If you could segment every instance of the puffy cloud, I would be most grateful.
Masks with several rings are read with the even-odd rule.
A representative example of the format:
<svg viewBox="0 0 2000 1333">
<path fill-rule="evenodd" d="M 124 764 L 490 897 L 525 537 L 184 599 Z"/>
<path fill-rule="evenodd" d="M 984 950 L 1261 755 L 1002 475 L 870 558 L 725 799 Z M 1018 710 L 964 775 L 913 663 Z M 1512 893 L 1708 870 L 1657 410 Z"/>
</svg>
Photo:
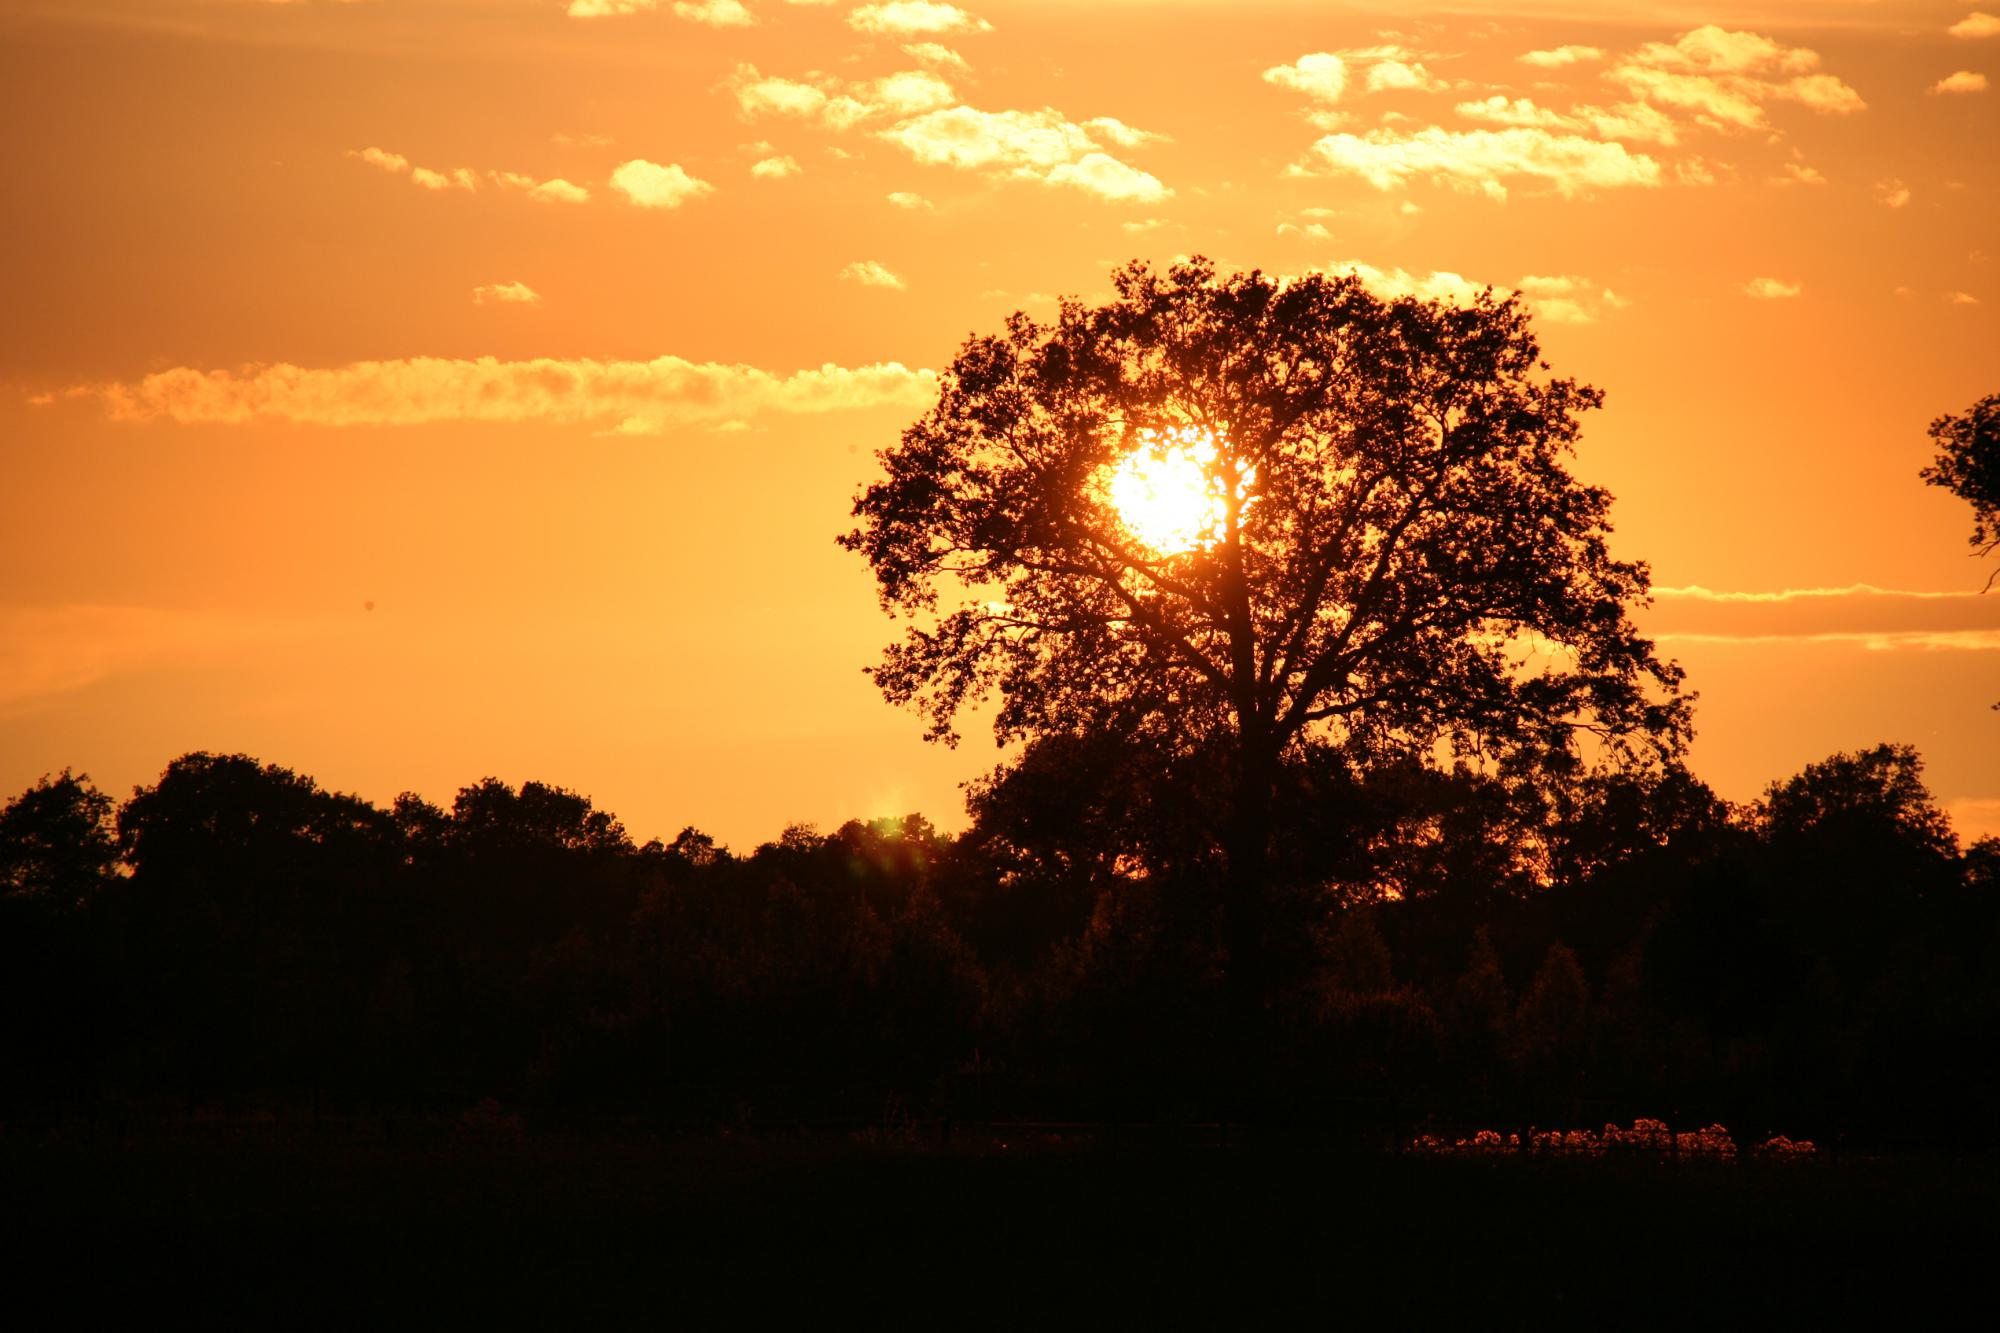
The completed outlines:
<svg viewBox="0 0 2000 1333">
<path fill-rule="evenodd" d="M 847 24 L 855 30 L 868 33 L 908 35 L 990 31 L 991 25 L 954 5 L 926 0 L 889 0 L 860 6 L 849 14 Z"/>
<path fill-rule="evenodd" d="M 1874 188 L 1878 201 L 1892 209 L 1900 209 L 1908 203 L 1911 197 L 1911 191 L 1901 179 L 1891 178 L 1877 183 Z"/>
<path fill-rule="evenodd" d="M 407 426 L 456 421 L 611 425 L 628 432 L 650 432 L 678 423 L 717 423 L 767 412 L 806 414 L 884 406 L 915 407 L 935 398 L 936 374 L 890 362 L 850 368 L 831 364 L 783 375 L 743 364 L 699 363 L 666 355 L 649 361 L 452 359 L 427 357 L 354 363 L 328 369 L 282 364 L 255 364 L 232 371 L 178 367 L 145 376 L 136 382 L 89 386 L 117 422 L 143 422 L 164 419 L 186 424 L 241 424 L 285 422 L 318 426 Z"/>
<path fill-rule="evenodd" d="M 1324 136 L 1311 147 L 1307 160 L 1290 168 L 1292 174 L 1355 174 L 1381 190 L 1399 188 L 1414 178 L 1479 190 L 1495 198 L 1506 198 L 1509 181 L 1523 179 L 1548 186 L 1566 198 L 1598 189 L 1658 186 L 1661 176 L 1659 164 L 1647 155 L 1630 153 L 1622 144 L 1530 127 L 1456 132 L 1433 126 L 1408 134 L 1381 128 L 1362 136 L 1346 133 Z"/>
<path fill-rule="evenodd" d="M 1543 68 L 1555 68 L 1602 59 L 1606 53 L 1600 48 L 1586 45 L 1568 44 L 1556 48 L 1528 51 L 1517 58 L 1521 63 Z"/>
<path fill-rule="evenodd" d="M 1095 117 L 1082 122 L 1086 129 L 1120 147 L 1130 148 L 1156 142 L 1171 142 L 1170 136 L 1159 133 L 1135 128 L 1113 117 Z"/>
<path fill-rule="evenodd" d="M 1340 100 L 1357 71 L 1365 92 L 1402 91 L 1437 91 L 1449 87 L 1448 82 L 1435 76 L 1422 64 L 1423 54 L 1398 45 L 1391 44 L 1307 54 L 1288 65 L 1275 66 L 1262 71 L 1264 81 L 1300 92 L 1317 102 L 1329 105 Z"/>
<path fill-rule="evenodd" d="M 740 113 L 750 117 L 776 115 L 816 121 L 833 130 L 847 129 L 868 120 L 900 118 L 951 105 L 956 100 L 952 85 L 932 72 L 916 70 L 898 72 L 867 82 L 849 84 L 839 79 L 822 77 L 818 83 L 762 75 L 753 65 L 742 65 L 726 83 L 735 95 Z"/>
<path fill-rule="evenodd" d="M 1784 164 L 1783 174 L 1772 178 L 1770 183 L 1781 186 L 1802 185 L 1814 186 L 1827 184 L 1827 179 L 1816 169 L 1809 165 L 1797 162 Z"/>
<path fill-rule="evenodd" d="M 691 3 L 687 0 L 676 0 L 672 7 L 677 17 L 715 28 L 753 26 L 757 20 L 739 0 L 699 0 Z"/>
<path fill-rule="evenodd" d="M 1582 123 L 1575 118 L 1537 105 L 1529 98 L 1508 99 L 1504 94 L 1495 94 L 1483 100 L 1458 103 L 1454 109 L 1458 114 L 1472 120 L 1505 126 L 1538 126 L 1557 129 L 1582 129 Z"/>
<path fill-rule="evenodd" d="M 539 184 L 529 191 L 529 197 L 540 202 L 580 203 L 590 198 L 588 189 L 573 184 L 562 178 L 555 178 Z"/>
<path fill-rule="evenodd" d="M 477 187 L 477 175 L 469 168 L 458 168 L 445 172 L 419 166 L 411 168 L 410 177 L 412 183 L 422 188 L 434 191 L 453 190 L 474 191 Z"/>
<path fill-rule="evenodd" d="M 1626 301 L 1586 278 L 1574 275 L 1522 276 L 1515 288 L 1532 312 L 1551 323 L 1586 324 L 1595 322 L 1604 311 L 1624 306 Z M 1348 260 L 1329 266 L 1329 273 L 1353 273 L 1370 291 L 1385 298 L 1413 297 L 1420 300 L 1440 300 L 1459 305 L 1468 304 L 1488 288 L 1488 284 L 1475 282 L 1453 271 L 1435 271 L 1419 276 L 1399 267 L 1384 269 L 1360 261 Z"/>
<path fill-rule="evenodd" d="M 1955 290 L 1946 294 L 1945 299 L 1948 304 L 1964 306 L 1981 305 L 1979 298 L 1967 292 Z"/>
<path fill-rule="evenodd" d="M 968 62 L 956 51 L 938 42 L 923 42 L 903 45 L 901 49 L 907 55 L 925 64 L 962 71 L 969 69 Z"/>
<path fill-rule="evenodd" d="M 539 304 L 542 299 L 541 295 L 521 281 L 482 285 L 472 289 L 472 299 L 475 304 Z"/>
<path fill-rule="evenodd" d="M 1976 40 L 2000 34 L 2000 17 L 1982 12 L 1975 11 L 1962 20 L 1950 26 L 1947 31 L 1951 37 L 1966 40 Z"/>
<path fill-rule="evenodd" d="M 347 155 L 391 173 L 407 173 L 411 167 L 409 159 L 399 154 L 389 152 L 378 147 L 371 146 L 361 150 L 349 150 Z"/>
<path fill-rule="evenodd" d="M 1368 92 L 1413 90 L 1418 91 L 1439 91 L 1450 87 L 1448 82 L 1430 73 L 1422 63 L 1391 57 L 1377 60 L 1366 68 L 1365 83 Z"/>
<path fill-rule="evenodd" d="M 413 184 L 431 191 L 461 190 L 472 191 L 478 187 L 479 174 L 467 167 L 442 170 L 413 165 L 407 157 L 375 147 L 348 151 L 348 156 L 395 174 L 407 174 Z M 524 173 L 494 170 L 484 173 L 490 182 L 505 189 L 520 190 L 538 202 L 579 203 L 588 201 L 589 190 L 560 178 L 542 181 Z"/>
<path fill-rule="evenodd" d="M 759 160 L 750 167 L 750 173 L 754 178 L 765 179 L 780 179 L 800 173 L 801 169 L 795 159 L 788 155 L 767 157 Z"/>
<path fill-rule="evenodd" d="M 1683 34 L 1672 43 L 1652 42 L 1621 58 L 1605 76 L 1643 101 L 1693 115 L 1697 120 L 1718 129 L 1761 130 L 1768 126 L 1763 104 L 1770 101 L 1793 101 L 1822 114 L 1850 114 L 1866 109 L 1859 94 L 1834 75 L 1818 72 L 1820 57 L 1814 50 L 1792 47 L 1756 33 L 1731 31 L 1710 24 Z"/>
<path fill-rule="evenodd" d="M 840 271 L 840 278 L 865 286 L 899 290 L 906 289 L 906 283 L 901 277 L 874 259 L 853 261 Z"/>
<path fill-rule="evenodd" d="M 662 166 L 643 159 L 633 159 L 622 164 L 611 173 L 609 185 L 636 206 L 651 209 L 675 209 L 692 199 L 697 199 L 712 192 L 714 187 L 710 183 L 692 176 L 676 163 Z"/>
<path fill-rule="evenodd" d="M 1622 308 L 1629 303 L 1610 289 L 1575 275 L 1525 275 L 1519 281 L 1517 289 L 1537 316 L 1551 323 L 1582 324 L 1594 323 L 1607 310 Z"/>
<path fill-rule="evenodd" d="M 1931 92 L 1938 94 L 1967 94 L 1985 91 L 1990 85 L 1984 73 L 1961 70 L 1943 78 L 1931 88 Z"/>
<path fill-rule="evenodd" d="M 586 203 L 590 197 L 589 190 L 557 177 L 543 183 L 524 173 L 493 171 L 487 175 L 496 185 L 523 191 L 534 201 L 548 203 Z"/>
<path fill-rule="evenodd" d="M 1759 276 L 1743 284 L 1740 290 L 1753 298 L 1766 300 L 1795 298 L 1802 294 L 1803 283 L 1785 281 L 1773 277 Z"/>
<path fill-rule="evenodd" d="M 477 176 L 471 169 L 462 167 L 444 171 L 415 165 L 405 156 L 372 146 L 361 150 L 348 150 L 348 156 L 393 174 L 405 174 L 418 187 L 431 191 L 458 190 L 476 190 Z"/>
<path fill-rule="evenodd" d="M 935 207 L 930 200 L 921 194 L 905 191 L 897 191 L 886 195 L 888 202 L 898 208 L 910 211 L 930 211 Z"/>
<path fill-rule="evenodd" d="M 1107 154 L 1084 127 L 1070 122 L 1056 110 L 987 112 L 963 105 L 927 112 L 881 132 L 882 138 L 903 148 L 919 162 L 1074 187 L 1114 201 L 1156 202 L 1172 193 L 1154 177 Z"/>
<path fill-rule="evenodd" d="M 1263 70 L 1263 81 L 1300 92 L 1317 101 L 1328 103 L 1337 102 L 1344 92 L 1347 80 L 1345 65 L 1340 56 L 1330 53 L 1320 52 L 1301 56 L 1293 64 L 1276 66 Z"/>
<path fill-rule="evenodd" d="M 1675 146 L 1681 141 L 1673 119 L 1654 107 L 1641 102 L 1626 102 L 1607 107 L 1585 106 L 1574 108 L 1571 114 L 1602 138 L 1670 146 Z"/>
<path fill-rule="evenodd" d="M 807 81 L 765 75 L 746 63 L 726 83 L 744 116 L 781 115 L 808 120 L 838 132 L 869 124 L 886 125 L 875 132 L 922 162 L 1077 188 L 1106 199 L 1153 202 L 1171 193 L 1155 177 L 1115 157 L 1105 146 L 1128 148 L 1166 139 L 1112 117 L 1097 117 L 1078 126 L 1055 110 L 987 112 L 958 103 L 952 85 L 928 70 L 903 71 L 858 84 L 822 75 Z"/>
</svg>

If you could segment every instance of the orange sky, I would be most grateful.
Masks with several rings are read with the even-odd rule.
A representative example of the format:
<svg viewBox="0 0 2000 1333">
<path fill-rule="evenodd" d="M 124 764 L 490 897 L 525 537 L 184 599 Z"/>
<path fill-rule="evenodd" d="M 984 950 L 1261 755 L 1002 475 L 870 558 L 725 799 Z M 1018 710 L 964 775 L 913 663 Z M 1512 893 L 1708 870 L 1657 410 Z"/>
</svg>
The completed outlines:
<svg viewBox="0 0 2000 1333">
<path fill-rule="evenodd" d="M 997 758 L 974 733 L 958 752 L 928 747 L 860 674 L 891 636 L 861 561 L 835 548 L 852 496 L 965 336 L 1063 293 L 1100 297 L 1117 262 L 1191 254 L 1279 273 L 1354 267 L 1383 290 L 1523 289 L 1554 367 L 1606 389 L 1608 406 L 1588 421 L 1578 471 L 1616 493 L 1620 554 L 1650 560 L 1663 597 L 1647 618 L 1700 692 L 1695 768 L 1736 800 L 1836 749 L 1909 740 L 1965 835 L 2000 828 L 2000 601 L 1966 551 L 1969 509 L 1919 482 L 1929 419 L 2000 389 L 2000 21 L 1958 3 L 1468 4 L 1419 20 L 1386 5 L 1035 0 L 785 3 L 780 0 L 12 0 L 0 5 L 0 226 L 0 798 L 68 765 L 121 794 L 187 749 L 242 750 L 382 802 L 408 787 L 438 800 L 486 774 L 582 789 L 644 837 L 695 823 L 741 849 L 802 822 L 922 810 L 956 827 L 961 783 Z"/>
</svg>

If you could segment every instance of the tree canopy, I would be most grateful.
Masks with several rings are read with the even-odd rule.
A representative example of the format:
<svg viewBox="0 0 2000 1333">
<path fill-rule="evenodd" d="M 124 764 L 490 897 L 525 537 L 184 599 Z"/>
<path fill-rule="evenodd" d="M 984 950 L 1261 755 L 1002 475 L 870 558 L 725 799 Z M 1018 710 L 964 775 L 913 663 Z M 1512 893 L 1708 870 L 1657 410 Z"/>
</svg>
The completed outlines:
<svg viewBox="0 0 2000 1333">
<path fill-rule="evenodd" d="M 1137 262 L 1115 273 L 1116 298 L 1096 308 L 1068 299 L 1051 325 L 1016 313 L 1001 334 L 970 339 L 943 377 L 937 404 L 879 456 L 888 475 L 859 494 L 845 545 L 870 561 L 885 610 L 912 622 L 871 675 L 890 700 L 916 706 L 943 740 L 967 704 L 997 691 L 1000 739 L 1106 732 L 1183 749 L 1219 740 L 1250 761 L 1319 741 L 1362 754 L 1485 754 L 1569 746 L 1586 730 L 1613 746 L 1675 751 L 1688 727 L 1678 667 L 1659 658 L 1627 614 L 1649 589 L 1646 566 L 1610 555 L 1609 493 L 1580 483 L 1566 467 L 1582 412 L 1601 403 L 1597 390 L 1548 375 L 1524 308 L 1487 292 L 1468 306 L 1373 296 L 1356 277 L 1227 275 L 1199 258 L 1160 274 Z M 1108 479 L 1135 452 L 1192 440 L 1214 519 L 1203 540 L 1177 551 L 1155 549 L 1120 509 Z"/>
<path fill-rule="evenodd" d="M 1976 554 L 1984 557 L 2000 547 L 2000 394 L 1990 394 L 1975 403 L 1962 414 L 1944 414 L 1931 423 L 1928 432 L 1940 453 L 1920 474 L 1927 483 L 1947 489 L 1974 508 L 1974 526 L 1969 542 Z"/>
</svg>

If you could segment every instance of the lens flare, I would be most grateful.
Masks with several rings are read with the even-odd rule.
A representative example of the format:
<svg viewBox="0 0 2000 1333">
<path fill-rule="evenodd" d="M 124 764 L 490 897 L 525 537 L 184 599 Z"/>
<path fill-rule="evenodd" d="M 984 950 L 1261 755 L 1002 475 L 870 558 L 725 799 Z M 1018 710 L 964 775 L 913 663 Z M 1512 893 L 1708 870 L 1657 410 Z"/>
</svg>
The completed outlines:
<svg viewBox="0 0 2000 1333">
<path fill-rule="evenodd" d="M 1149 548 L 1163 554 L 1178 554 L 1212 544 L 1221 537 L 1227 520 L 1230 496 L 1217 468 L 1219 452 L 1214 433 L 1196 426 L 1161 430 L 1145 429 L 1138 433 L 1138 446 L 1113 465 L 1104 486 L 1109 502 L 1126 528 Z M 1239 498 L 1255 478 L 1254 469 L 1245 469 L 1236 488 Z"/>
</svg>

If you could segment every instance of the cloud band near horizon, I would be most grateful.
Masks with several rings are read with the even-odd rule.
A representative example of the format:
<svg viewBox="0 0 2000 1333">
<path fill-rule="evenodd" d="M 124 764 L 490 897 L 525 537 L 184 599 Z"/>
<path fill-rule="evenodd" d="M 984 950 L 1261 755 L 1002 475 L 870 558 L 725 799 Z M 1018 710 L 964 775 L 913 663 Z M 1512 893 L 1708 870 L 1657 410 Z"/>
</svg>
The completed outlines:
<svg viewBox="0 0 2000 1333">
<path fill-rule="evenodd" d="M 539 358 L 515 361 L 429 357 L 357 362 L 327 369 L 281 363 L 250 364 L 234 370 L 175 367 L 132 381 L 83 386 L 74 393 L 99 398 L 114 421 L 140 423 L 166 419 L 182 424 L 243 424 L 279 422 L 331 427 L 420 425 L 449 422 L 596 424 L 631 433 L 650 433 L 675 424 L 724 423 L 766 413 L 811 414 L 886 406 L 920 407 L 935 399 L 936 372 L 889 361 L 849 368 L 832 364 L 782 374 L 740 363 L 694 362 L 672 355 L 642 361 Z"/>
</svg>

